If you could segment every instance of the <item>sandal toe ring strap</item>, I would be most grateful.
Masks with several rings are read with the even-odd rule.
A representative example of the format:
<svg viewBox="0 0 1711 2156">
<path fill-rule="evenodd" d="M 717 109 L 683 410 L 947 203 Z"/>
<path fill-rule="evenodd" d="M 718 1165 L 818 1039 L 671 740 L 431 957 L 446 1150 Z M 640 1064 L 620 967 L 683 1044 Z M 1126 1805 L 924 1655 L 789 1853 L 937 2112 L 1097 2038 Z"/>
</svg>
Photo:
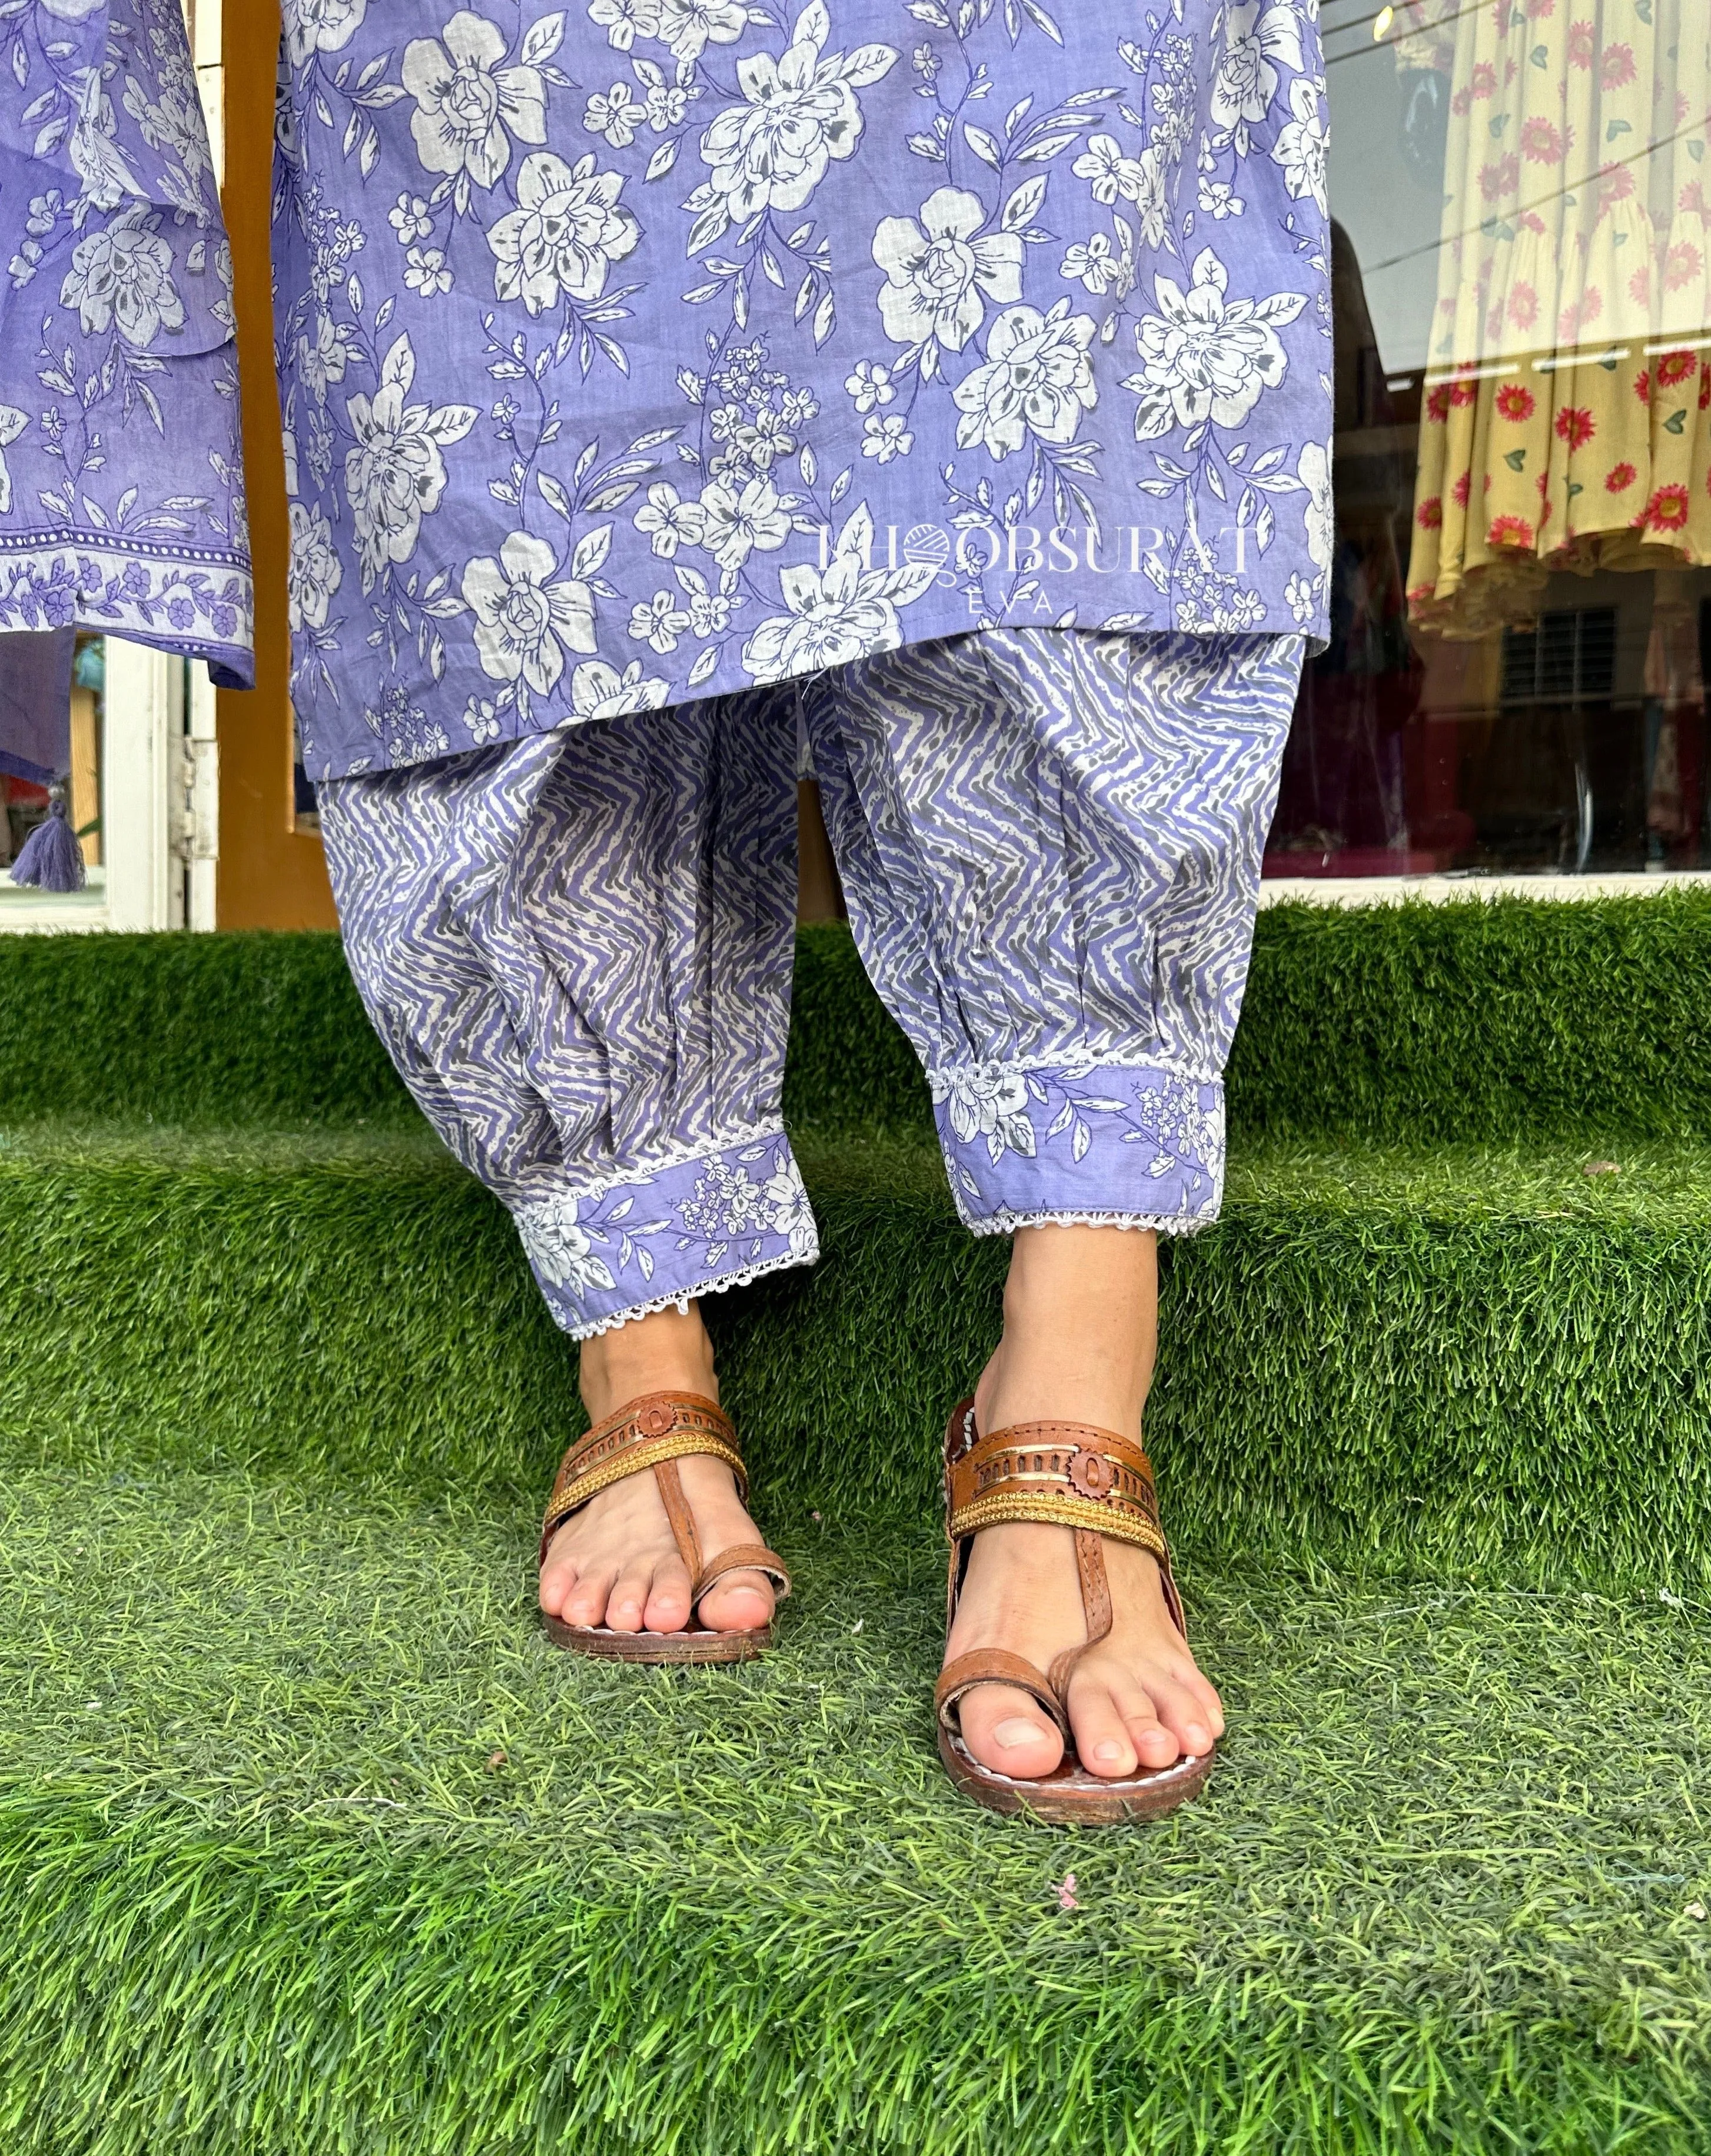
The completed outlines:
<svg viewBox="0 0 1711 2156">
<path fill-rule="evenodd" d="M 980 1649 L 961 1655 L 942 1670 L 935 1688 L 935 1703 L 938 1721 L 952 1732 L 959 1729 L 958 1706 L 964 1695 L 982 1684 L 996 1683 L 1021 1690 L 1032 1697 L 1057 1727 L 1067 1748 L 1072 1743 L 1066 1707 L 1041 1672 L 1024 1656 L 1003 1649 Z"/>
</svg>

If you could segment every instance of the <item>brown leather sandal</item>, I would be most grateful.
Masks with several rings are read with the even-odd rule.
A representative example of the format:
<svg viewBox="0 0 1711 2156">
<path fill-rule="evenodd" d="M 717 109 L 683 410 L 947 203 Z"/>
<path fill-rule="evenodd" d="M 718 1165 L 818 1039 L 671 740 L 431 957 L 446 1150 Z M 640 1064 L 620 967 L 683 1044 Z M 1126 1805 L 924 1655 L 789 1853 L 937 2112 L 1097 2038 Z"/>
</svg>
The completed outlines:
<svg viewBox="0 0 1711 2156">
<path fill-rule="evenodd" d="M 951 1545 L 947 1608 L 948 1637 L 975 1534 L 998 1522 L 1038 1521 L 1072 1527 L 1088 1638 L 1056 1657 L 1048 1674 L 1018 1654 L 994 1648 L 960 1655 L 941 1672 L 936 1688 L 939 1753 L 956 1785 L 981 1804 L 1005 1813 L 1028 1810 L 1048 1823 L 1112 1823 L 1160 1816 L 1199 1793 L 1212 1768 L 1212 1755 L 1179 1758 L 1169 1766 L 1115 1779 L 1090 1774 L 1076 1758 L 1067 1710 L 1070 1678 L 1079 1659 L 1112 1630 L 1112 1608 L 1102 1548 L 1104 1536 L 1149 1549 L 1159 1563 L 1169 1614 L 1186 1640 L 1186 1626 L 1159 1521 L 1152 1468 L 1142 1447 L 1112 1432 L 1071 1423 L 1035 1421 L 979 1435 L 970 1399 L 953 1410 L 944 1442 L 947 1527 Z M 1036 1779 L 1010 1779 L 975 1760 L 961 1737 L 958 1704 L 968 1691 L 989 1681 L 1013 1686 L 1031 1696 L 1061 1732 L 1064 1758 L 1050 1775 Z"/>
<path fill-rule="evenodd" d="M 676 1462 L 687 1455 L 707 1455 L 722 1460 L 733 1471 L 740 1498 L 748 1499 L 748 1478 L 732 1425 L 714 1402 L 698 1394 L 662 1392 L 634 1399 L 574 1444 L 564 1455 L 547 1507 L 540 1544 L 541 1563 L 558 1527 L 599 1492 L 622 1479 L 651 1469 L 691 1586 L 691 1621 L 702 1596 L 717 1580 L 736 1570 L 754 1569 L 773 1579 L 781 1599 L 790 1593 L 790 1580 L 781 1558 L 760 1543 L 733 1544 L 704 1562 L 692 1512 L 685 1496 Z M 543 1613 L 543 1625 L 554 1644 L 572 1652 L 648 1664 L 727 1663 L 752 1659 L 771 1644 L 771 1625 L 733 1632 L 690 1628 L 676 1633 L 624 1633 L 609 1628 L 575 1625 Z"/>
</svg>

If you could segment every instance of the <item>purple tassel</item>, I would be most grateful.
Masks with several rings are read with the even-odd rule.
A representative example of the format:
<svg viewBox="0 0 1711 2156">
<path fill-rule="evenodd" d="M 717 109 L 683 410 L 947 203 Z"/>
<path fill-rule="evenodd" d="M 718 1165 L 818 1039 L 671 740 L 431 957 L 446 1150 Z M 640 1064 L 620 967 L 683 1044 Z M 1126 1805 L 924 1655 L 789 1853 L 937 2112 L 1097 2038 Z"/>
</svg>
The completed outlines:
<svg viewBox="0 0 1711 2156">
<path fill-rule="evenodd" d="M 51 791 L 48 815 L 31 831 L 10 870 L 13 885 L 36 887 L 47 891 L 66 892 L 84 889 L 86 879 L 81 847 L 68 821 L 65 802 L 58 787 Z"/>
</svg>

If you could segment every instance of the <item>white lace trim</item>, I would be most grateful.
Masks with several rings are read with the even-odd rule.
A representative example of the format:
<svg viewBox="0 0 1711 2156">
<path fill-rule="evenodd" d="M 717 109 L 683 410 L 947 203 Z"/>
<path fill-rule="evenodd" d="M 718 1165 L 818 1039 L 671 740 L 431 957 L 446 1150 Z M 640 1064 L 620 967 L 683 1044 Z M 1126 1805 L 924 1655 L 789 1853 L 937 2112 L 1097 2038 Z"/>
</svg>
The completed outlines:
<svg viewBox="0 0 1711 2156">
<path fill-rule="evenodd" d="M 1014 1233 L 1021 1229 L 1050 1225 L 1078 1225 L 1150 1231 L 1173 1237 L 1189 1237 L 1213 1224 L 1217 1217 L 1217 1209 L 1195 1216 L 1086 1211 L 1051 1211 L 1017 1213 L 1006 1209 L 978 1218 L 962 1212 L 963 1223 L 975 1237 Z"/>
<path fill-rule="evenodd" d="M 1128 1055 L 1120 1054 L 1088 1057 L 1060 1054 L 929 1065 L 923 1066 L 929 1083 L 951 1081 L 962 1074 L 1015 1070 L 1022 1074 L 1078 1072 L 1077 1083 L 1106 1070 L 1152 1073 L 1189 1084 L 1223 1086 L 1222 1069 L 1197 1068 L 1153 1055 Z"/>
<path fill-rule="evenodd" d="M 789 1250 L 775 1257 L 624 1309 L 610 1317 L 588 1323 L 563 1328 L 573 1340 L 580 1341 L 610 1332 L 630 1322 L 672 1308 L 686 1316 L 691 1299 L 748 1286 L 766 1275 L 789 1268 L 815 1264 L 820 1254 L 817 1235 L 809 1249 L 800 1254 Z"/>
</svg>

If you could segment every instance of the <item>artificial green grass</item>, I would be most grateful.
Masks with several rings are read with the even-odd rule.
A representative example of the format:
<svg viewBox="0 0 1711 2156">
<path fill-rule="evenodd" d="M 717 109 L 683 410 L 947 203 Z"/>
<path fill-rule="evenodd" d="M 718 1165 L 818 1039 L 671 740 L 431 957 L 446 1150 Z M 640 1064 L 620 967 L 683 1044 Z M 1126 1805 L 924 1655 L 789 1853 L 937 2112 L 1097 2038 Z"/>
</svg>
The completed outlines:
<svg viewBox="0 0 1711 2156">
<path fill-rule="evenodd" d="M 1413 1143 L 1711 1135 L 1711 891 L 1695 888 L 1637 898 L 1557 904 L 1509 899 L 1346 909 L 1289 905 L 1261 913 L 1247 1001 L 1229 1073 L 1230 1124 L 1236 1134 L 1379 1138 Z M 64 1115 L 222 1124 L 410 1123 L 415 1113 L 362 1014 L 335 937 L 326 934 L 0 937 L 0 1121 Z M 871 991 L 846 931 L 825 927 L 800 935 L 785 1111 L 794 1124 L 842 1130 L 926 1127 L 927 1090 L 912 1052 Z"/>
<path fill-rule="evenodd" d="M 936 1528 L 813 1521 L 788 1490 L 762 1484 L 757 1504 L 799 1581 L 768 1661 L 736 1671 L 640 1672 L 555 1655 L 532 1620 L 528 1511 L 446 1497 L 432 1504 L 181 1471 L 163 1481 L 33 1471 L 9 1476 L 0 1512 L 10 1580 L 0 1620 L 1 2138 L 21 2155 L 519 2156 L 614 2149 L 686 2156 L 1345 2156 L 1424 2151 L 1688 2156 L 1703 2147 L 1702 2095 L 1711 2040 L 1711 1610 L 1647 1599 L 1395 1585 L 1352 1573 L 1194 1567 L 1186 1583 L 1200 1650 L 1225 1689 L 1232 1732 L 1206 1797 L 1162 1827 L 1113 1834 L 994 1820 L 954 1795 L 931 1747 L 942 1555 Z"/>
<path fill-rule="evenodd" d="M 0 939 L 1 1543 L 8 1571 L 0 1632 L 0 2146 L 30 2156 L 1698 2156 L 1711 2045 L 1711 1569 L 1709 896 L 1676 892 L 1641 902 L 1267 913 L 1230 1084 L 1236 1145 L 1223 1223 L 1165 1256 L 1163 1361 L 1148 1425 L 1200 1651 L 1231 1705 L 1233 1736 L 1206 1801 L 1155 1830 L 1077 1834 L 990 1819 L 954 1797 L 930 1746 L 941 1579 L 934 1464 L 940 1422 L 996 1337 L 1005 1247 L 960 1229 L 927 1137 L 924 1086 L 840 931 L 803 937 L 786 1099 L 822 1224 L 825 1260 L 706 1305 L 767 1528 L 798 1572 L 773 1656 L 741 1671 L 639 1673 L 553 1656 L 531 1621 L 529 1563 L 541 1493 L 578 1415 L 573 1351 L 548 1322 L 503 1214 L 437 1147 L 369 1034 L 330 937 Z"/>
<path fill-rule="evenodd" d="M 1277 1144 L 1238 1155 L 1221 1224 L 1166 1254 L 1161 1368 L 1148 1427 L 1177 1537 L 1203 1553 L 1354 1562 L 1461 1577 L 1711 1589 L 1711 1147 L 1623 1147 L 1618 1172 L 1588 1178 L 1578 1148 L 1313 1149 Z M 451 1488 L 537 1498 L 577 1421 L 573 1352 L 547 1320 L 503 1212 L 419 1131 L 270 1134 L 15 1128 L 0 1152 L 9 1262 L 0 1279 L 0 1430 L 18 1455 L 43 1462 L 304 1471 L 418 1495 Z M 936 1152 L 893 1139 L 804 1142 L 825 1249 L 822 1262 L 706 1301 L 726 1387 L 758 1469 L 789 1476 L 823 1510 L 928 1516 L 943 1420 L 996 1338 L 1005 1245 L 969 1238 L 954 1219 Z"/>
</svg>

